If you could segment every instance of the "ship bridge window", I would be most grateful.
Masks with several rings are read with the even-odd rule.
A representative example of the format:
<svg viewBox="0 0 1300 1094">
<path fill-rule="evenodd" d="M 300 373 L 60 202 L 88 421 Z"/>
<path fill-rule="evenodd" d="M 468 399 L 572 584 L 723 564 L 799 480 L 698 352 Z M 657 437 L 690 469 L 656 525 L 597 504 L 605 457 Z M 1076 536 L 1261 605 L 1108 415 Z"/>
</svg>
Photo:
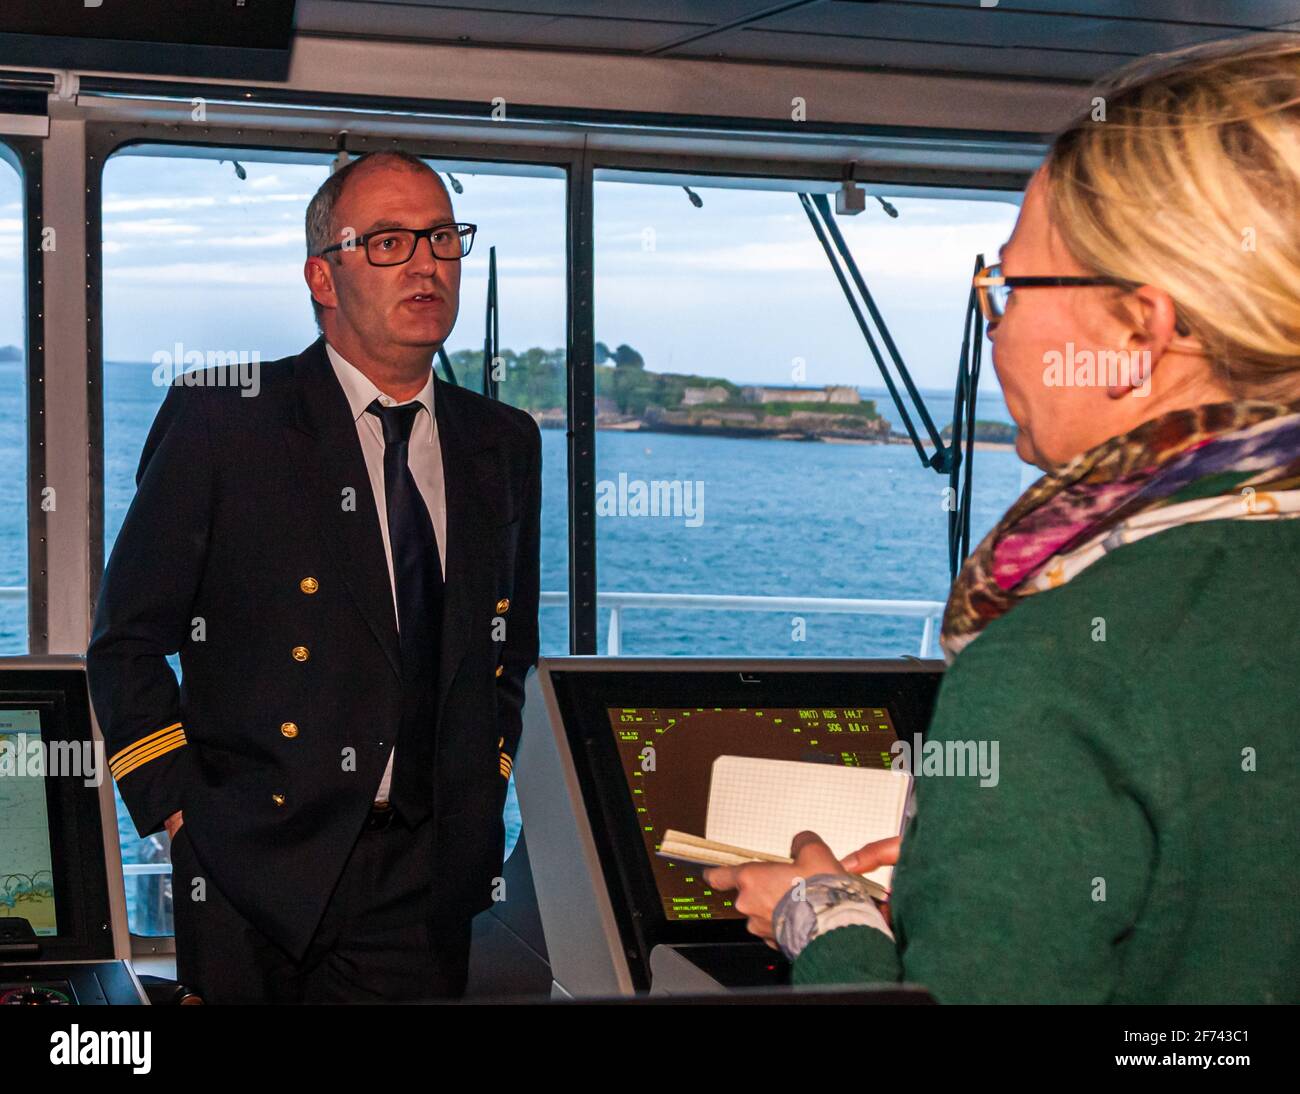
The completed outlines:
<svg viewBox="0 0 1300 1094">
<path fill-rule="evenodd" d="M 25 206 L 17 158 L 8 147 L 0 144 L 0 514 L 0 636 L 0 655 L 26 654 L 29 650 L 28 605 L 28 438 L 25 285 L 27 274 L 25 251 Z"/>
<path fill-rule="evenodd" d="M 304 220 L 308 202 L 329 172 L 329 156 L 264 155 L 208 149 L 134 146 L 110 157 L 103 172 L 104 544 L 106 560 L 135 491 L 135 472 L 147 433 L 174 373 L 225 360 L 269 362 L 302 351 L 319 336 L 301 269 L 305 253 Z M 436 367 L 440 376 L 481 392 L 491 383 L 496 397 L 532 412 L 545 427 L 564 423 L 566 413 L 565 178 L 560 170 L 540 166 L 429 161 L 450 187 L 455 218 L 479 225 L 472 253 L 463 260 L 459 319 Z M 568 653 L 566 456 L 564 429 L 543 428 L 542 653 Z M 119 799 L 118 814 L 132 932 L 143 936 L 172 933 L 169 852 L 164 835 L 140 841 Z M 519 816 L 511 779 L 505 813 L 508 851 L 518 839 Z M 18 323 L 0 309 L 0 344 Z M 0 362 L 1 398 L 10 402 L 8 365 Z M 0 169 L 0 206 L 15 188 Z M 8 239 L 9 213 L 0 211 L 0 246 Z M 489 329 L 494 338 L 485 379 L 484 357 Z M 20 429 L 21 417 L 4 415 L 5 429 Z M 5 584 L 13 557 L 5 550 Z M 488 314 L 490 288 L 496 311 Z"/>
<path fill-rule="evenodd" d="M 948 587 L 946 477 L 920 465 L 798 193 L 833 190 L 824 184 L 663 176 L 608 170 L 597 173 L 594 196 L 599 628 L 602 652 L 627 655 L 862 656 L 937 655 L 938 620 Z M 949 425 L 970 281 L 977 253 L 992 256 L 1009 235 L 1018 211 L 1018 194 L 869 189 L 865 211 L 835 219 L 939 430 Z M 1012 449 L 1014 426 L 1002 400 L 986 346 L 980 391 L 971 536 L 976 543 L 1018 495 L 1029 470 Z"/>
</svg>

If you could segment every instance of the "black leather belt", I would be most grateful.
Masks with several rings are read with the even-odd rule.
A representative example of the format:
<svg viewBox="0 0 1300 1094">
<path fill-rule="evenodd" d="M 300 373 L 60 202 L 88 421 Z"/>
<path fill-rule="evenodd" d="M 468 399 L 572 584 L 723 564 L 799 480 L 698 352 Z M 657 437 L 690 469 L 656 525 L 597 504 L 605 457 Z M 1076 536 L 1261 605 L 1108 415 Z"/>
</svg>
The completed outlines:
<svg viewBox="0 0 1300 1094">
<path fill-rule="evenodd" d="M 366 830 L 387 830 L 394 822 L 397 812 L 390 802 L 374 802 L 367 818 L 365 826 Z"/>
</svg>

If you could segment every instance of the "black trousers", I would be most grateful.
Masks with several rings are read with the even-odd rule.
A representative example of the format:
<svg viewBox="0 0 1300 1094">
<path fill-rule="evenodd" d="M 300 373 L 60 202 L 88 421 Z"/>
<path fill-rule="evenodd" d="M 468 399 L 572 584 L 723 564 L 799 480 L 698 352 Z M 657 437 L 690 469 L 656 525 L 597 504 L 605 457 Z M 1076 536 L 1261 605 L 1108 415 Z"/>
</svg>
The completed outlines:
<svg viewBox="0 0 1300 1094">
<path fill-rule="evenodd" d="M 337 1003 L 414 1001 L 461 998 L 467 979 L 471 921 L 448 924 L 434 916 L 434 880 L 431 876 L 433 822 L 428 820 L 412 830 L 397 815 L 386 829 L 362 829 L 307 953 L 297 962 L 243 917 L 205 873 L 182 825 L 172 843 L 174 923 L 178 979 L 211 1003 Z"/>
</svg>

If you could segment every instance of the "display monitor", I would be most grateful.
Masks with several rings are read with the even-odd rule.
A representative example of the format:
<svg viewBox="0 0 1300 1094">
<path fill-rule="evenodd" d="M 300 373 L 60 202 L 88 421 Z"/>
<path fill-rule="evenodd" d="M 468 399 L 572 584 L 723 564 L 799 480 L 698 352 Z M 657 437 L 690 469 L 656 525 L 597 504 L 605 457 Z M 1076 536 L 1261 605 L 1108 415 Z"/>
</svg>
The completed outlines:
<svg viewBox="0 0 1300 1094">
<path fill-rule="evenodd" d="M 101 811 L 99 786 L 108 776 L 102 745 L 94 742 L 84 667 L 78 659 L 68 658 L 66 667 L 34 667 L 31 658 L 0 658 L 0 919 L 25 919 L 31 925 L 39 954 L 5 953 L 0 960 L 88 960 L 114 957 Z"/>
<path fill-rule="evenodd" d="M 43 715 L 47 720 L 50 712 L 39 705 L 0 703 L 0 900 L 0 915 L 11 917 L 20 915 L 27 919 L 37 936 L 56 936 L 58 931 L 54 881 L 54 860 L 45 776 L 51 743 L 43 729 Z"/>
<path fill-rule="evenodd" d="M 762 662 L 691 659 L 675 661 L 624 659 L 607 668 L 591 658 L 571 668 L 563 659 L 548 659 L 547 675 L 612 909 L 635 982 L 645 983 L 647 958 L 656 945 L 755 941 L 727 893 L 712 891 L 703 880 L 701 867 L 666 859 L 655 853 L 667 828 L 704 836 L 711 772 L 719 756 L 738 756 L 889 769 L 893 741 L 926 734 L 943 671 L 942 663 L 911 661 Z"/>
</svg>

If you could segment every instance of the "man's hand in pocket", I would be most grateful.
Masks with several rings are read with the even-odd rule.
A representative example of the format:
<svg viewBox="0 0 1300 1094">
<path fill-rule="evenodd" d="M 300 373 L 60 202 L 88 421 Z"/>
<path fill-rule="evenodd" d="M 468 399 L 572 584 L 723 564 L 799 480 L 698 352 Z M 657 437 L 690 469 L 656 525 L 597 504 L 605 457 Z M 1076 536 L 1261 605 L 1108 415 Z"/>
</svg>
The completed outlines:
<svg viewBox="0 0 1300 1094">
<path fill-rule="evenodd" d="M 178 811 L 165 820 L 164 824 L 170 840 L 174 839 L 177 831 L 181 826 L 183 822 L 182 817 L 182 811 Z"/>
</svg>

